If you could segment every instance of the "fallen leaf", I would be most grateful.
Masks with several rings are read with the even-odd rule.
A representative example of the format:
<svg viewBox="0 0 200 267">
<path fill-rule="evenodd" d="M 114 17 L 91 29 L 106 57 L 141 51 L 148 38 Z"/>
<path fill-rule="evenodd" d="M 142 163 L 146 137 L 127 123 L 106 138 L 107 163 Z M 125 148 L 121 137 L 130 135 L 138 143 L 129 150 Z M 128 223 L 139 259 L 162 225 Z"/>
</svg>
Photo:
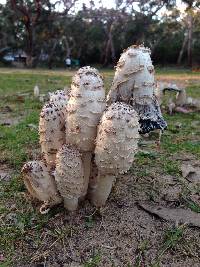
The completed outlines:
<svg viewBox="0 0 200 267">
<path fill-rule="evenodd" d="M 180 208 L 169 208 L 161 206 L 149 204 L 138 202 L 138 206 L 147 212 L 154 215 L 158 216 L 158 217 L 167 221 L 170 221 L 178 223 L 187 224 L 190 226 L 200 227 L 200 214 L 198 213 L 193 212 L 193 211 Z"/>
</svg>

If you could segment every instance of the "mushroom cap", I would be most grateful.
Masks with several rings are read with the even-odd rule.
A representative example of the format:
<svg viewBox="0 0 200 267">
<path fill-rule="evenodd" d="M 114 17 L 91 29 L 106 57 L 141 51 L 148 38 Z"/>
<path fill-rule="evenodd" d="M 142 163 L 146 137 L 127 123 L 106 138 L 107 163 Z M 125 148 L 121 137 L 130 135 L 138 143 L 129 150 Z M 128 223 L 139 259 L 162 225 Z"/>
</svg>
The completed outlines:
<svg viewBox="0 0 200 267">
<path fill-rule="evenodd" d="M 47 163 L 53 166 L 55 165 L 56 154 L 58 150 L 65 142 L 65 120 L 63 111 L 64 107 L 64 104 L 62 104 L 58 105 L 53 102 L 49 102 L 43 106 L 40 116 L 39 127 L 40 140 L 41 148 L 42 152 Z"/>
<path fill-rule="evenodd" d="M 77 197 L 77 198 L 81 196 L 83 190 L 84 180 L 84 175 L 82 161 L 80 152 L 74 147 L 70 145 L 63 145 L 59 151 L 58 151 L 56 159 L 56 163 L 55 178 L 58 189 L 62 197 L 72 198 Z"/>
<path fill-rule="evenodd" d="M 138 116 L 135 110 L 131 106 L 124 103 L 117 102 L 110 105 L 104 113 L 101 119 L 98 129 L 96 141 L 95 155 L 95 159 L 97 167 L 101 174 L 107 175 L 108 174 L 115 175 L 126 172 L 131 166 L 134 159 L 134 156 L 137 151 L 139 135 L 139 127 Z"/>
<path fill-rule="evenodd" d="M 133 45 L 123 51 L 119 60 L 117 64 L 114 79 L 109 93 L 107 99 L 109 103 L 112 97 L 117 97 L 116 101 L 120 101 L 128 103 L 130 100 L 130 98 L 135 98 L 136 102 L 138 98 L 146 96 L 151 97 L 153 96 L 153 89 L 155 85 L 154 76 L 154 67 L 151 60 L 150 53 L 150 49 L 146 48 L 142 45 L 138 46 Z"/>
<path fill-rule="evenodd" d="M 60 107 L 61 108 L 63 107 L 64 108 L 68 101 L 69 96 L 68 95 L 64 90 L 58 90 L 54 92 L 49 92 L 49 102 L 53 103 L 52 102 L 55 104 L 55 105 Z"/>
<path fill-rule="evenodd" d="M 53 177 L 50 173 L 50 169 L 48 167 L 45 162 L 39 161 L 31 161 L 29 162 L 28 162 L 23 166 L 22 171 L 24 182 L 30 194 L 34 197 L 41 201 L 47 202 L 50 204 L 48 205 L 53 205 L 57 204 L 61 202 L 61 199 L 57 190 L 54 178 Z"/>
<path fill-rule="evenodd" d="M 73 78 L 71 87 L 71 91 L 70 96 L 66 110 L 66 142 L 73 145 L 77 146 L 80 150 L 85 152 L 94 150 L 94 143 L 96 136 L 97 126 L 100 120 L 102 114 L 105 108 L 105 91 L 103 85 L 103 81 L 99 73 L 96 69 L 89 67 L 80 68 Z"/>
</svg>

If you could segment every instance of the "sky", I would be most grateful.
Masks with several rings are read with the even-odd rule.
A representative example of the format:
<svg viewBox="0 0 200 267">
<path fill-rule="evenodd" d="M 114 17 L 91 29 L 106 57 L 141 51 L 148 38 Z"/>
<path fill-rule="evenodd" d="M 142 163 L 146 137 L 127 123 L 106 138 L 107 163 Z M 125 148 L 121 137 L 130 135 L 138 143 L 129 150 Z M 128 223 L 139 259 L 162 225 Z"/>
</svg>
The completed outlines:
<svg viewBox="0 0 200 267">
<path fill-rule="evenodd" d="M 103 5 L 108 8 L 110 8 L 114 6 L 115 4 L 115 0 L 102 0 Z M 80 0 L 79 2 L 81 3 L 77 5 L 83 6 L 82 5 L 84 2 L 87 6 L 88 5 L 90 0 Z M 6 2 L 6 0 L 0 0 L 0 3 L 5 4 Z M 95 4 L 97 4 L 98 7 L 98 4 L 99 0 L 94 0 Z"/>
<path fill-rule="evenodd" d="M 114 6 L 115 6 L 115 0 L 101 0 L 102 3 L 104 7 L 111 8 Z M 81 6 L 82 6 L 83 2 L 84 3 L 87 5 L 89 4 L 90 0 L 79 0 L 79 1 L 78 5 Z M 99 0 L 93 0 L 95 4 L 97 7 L 101 5 L 99 5 Z"/>
<path fill-rule="evenodd" d="M 104 7 L 111 8 L 115 6 L 115 0 L 101 0 L 102 3 Z M 185 4 L 183 4 L 181 0 L 177 0 L 177 5 L 180 11 L 184 12 L 185 8 Z M 84 4 L 89 5 L 90 0 L 79 0 L 79 3 L 77 4 L 77 8 L 82 6 L 83 3 L 86 3 Z M 94 1 L 96 6 L 98 7 L 99 5 L 99 0 L 92 0 Z M 137 3 L 134 5 L 137 6 Z"/>
<path fill-rule="evenodd" d="M 115 6 L 115 0 L 101 0 L 102 3 L 104 7 L 111 8 Z M 79 0 L 77 4 L 76 5 L 77 10 L 81 8 L 83 3 L 87 5 L 85 6 L 89 5 L 90 0 Z M 180 1 L 182 0 L 177 0 L 177 6 L 178 6 L 180 11 L 184 12 L 185 8 L 185 5 Z M 93 0 L 95 4 L 97 7 L 101 5 L 99 5 L 99 0 Z M 6 0 L 0 0 L 0 3 L 5 4 L 6 2 Z"/>
</svg>

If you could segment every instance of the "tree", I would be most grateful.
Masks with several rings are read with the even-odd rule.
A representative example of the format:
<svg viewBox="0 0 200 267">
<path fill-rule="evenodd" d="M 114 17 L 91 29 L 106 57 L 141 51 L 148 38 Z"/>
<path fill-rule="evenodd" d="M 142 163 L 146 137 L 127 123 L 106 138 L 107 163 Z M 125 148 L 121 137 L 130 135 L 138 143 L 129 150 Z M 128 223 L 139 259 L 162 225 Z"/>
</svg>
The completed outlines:
<svg viewBox="0 0 200 267">
<path fill-rule="evenodd" d="M 41 30 L 40 26 L 44 27 L 43 21 L 45 20 L 45 23 L 51 23 L 59 17 L 66 16 L 77 0 L 72 0 L 66 1 L 68 0 L 56 1 L 55 3 L 51 3 L 50 0 L 36 0 L 32 1 L 28 0 L 9 0 L 10 6 L 14 12 L 16 21 L 19 19 L 23 25 L 25 29 L 26 35 L 26 40 L 27 66 L 33 67 L 35 56 L 36 58 L 36 50 L 38 49 L 37 44 L 37 34 L 40 27 L 40 31 Z M 64 7 L 62 12 L 56 12 L 56 6 L 62 3 Z M 55 41 L 52 45 L 55 47 Z"/>
<path fill-rule="evenodd" d="M 184 52 L 187 45 L 187 62 L 189 66 L 192 66 L 192 62 L 193 58 L 192 54 L 193 50 L 193 32 L 195 20 L 195 18 L 197 18 L 196 14 L 198 13 L 199 16 L 199 11 L 200 3 L 199 1 L 189 0 L 184 0 L 182 1 L 186 4 L 186 8 L 185 15 L 183 18 L 182 22 L 184 26 L 184 36 L 182 46 L 178 57 L 177 64 L 180 65 L 183 57 Z"/>
</svg>

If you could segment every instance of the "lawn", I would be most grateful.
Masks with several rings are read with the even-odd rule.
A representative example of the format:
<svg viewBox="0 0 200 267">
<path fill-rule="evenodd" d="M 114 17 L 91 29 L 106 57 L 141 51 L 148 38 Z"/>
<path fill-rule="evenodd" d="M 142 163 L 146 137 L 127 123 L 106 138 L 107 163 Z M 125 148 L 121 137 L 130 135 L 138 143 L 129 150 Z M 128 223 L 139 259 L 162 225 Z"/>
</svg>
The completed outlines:
<svg viewBox="0 0 200 267">
<path fill-rule="evenodd" d="M 89 267 L 98 266 L 132 266 L 136 267 L 181 266 L 199 266 L 200 258 L 200 230 L 187 225 L 168 222 L 151 215 L 140 209 L 136 203 L 140 201 L 145 201 L 171 208 L 183 208 L 200 213 L 200 183 L 194 179 L 186 180 L 182 174 L 182 168 L 188 164 L 199 170 L 200 168 L 200 113 L 192 113 L 186 114 L 176 113 L 171 116 L 165 113 L 164 116 L 168 123 L 168 129 L 163 133 L 160 146 L 158 144 L 158 133 L 156 132 L 140 139 L 140 148 L 133 165 L 128 174 L 119 178 L 107 204 L 101 211 L 96 211 L 87 200 L 76 213 L 68 214 L 61 205 L 52 209 L 48 215 L 39 215 L 39 203 L 32 199 L 27 192 L 23 184 L 20 169 L 27 160 L 40 158 L 37 129 L 40 111 L 43 104 L 33 96 L 33 88 L 37 84 L 42 94 L 69 86 L 74 71 L 21 70 L 9 69 L 0 69 L 0 211 L 0 266 L 39 266 L 65 266 L 85 266 Z M 188 96 L 200 98 L 200 74 L 184 70 L 158 69 L 157 74 L 158 80 L 178 83 L 179 86 L 186 86 Z M 110 70 L 101 70 L 105 80 L 105 86 L 107 90 L 111 84 L 114 72 Z"/>
</svg>

